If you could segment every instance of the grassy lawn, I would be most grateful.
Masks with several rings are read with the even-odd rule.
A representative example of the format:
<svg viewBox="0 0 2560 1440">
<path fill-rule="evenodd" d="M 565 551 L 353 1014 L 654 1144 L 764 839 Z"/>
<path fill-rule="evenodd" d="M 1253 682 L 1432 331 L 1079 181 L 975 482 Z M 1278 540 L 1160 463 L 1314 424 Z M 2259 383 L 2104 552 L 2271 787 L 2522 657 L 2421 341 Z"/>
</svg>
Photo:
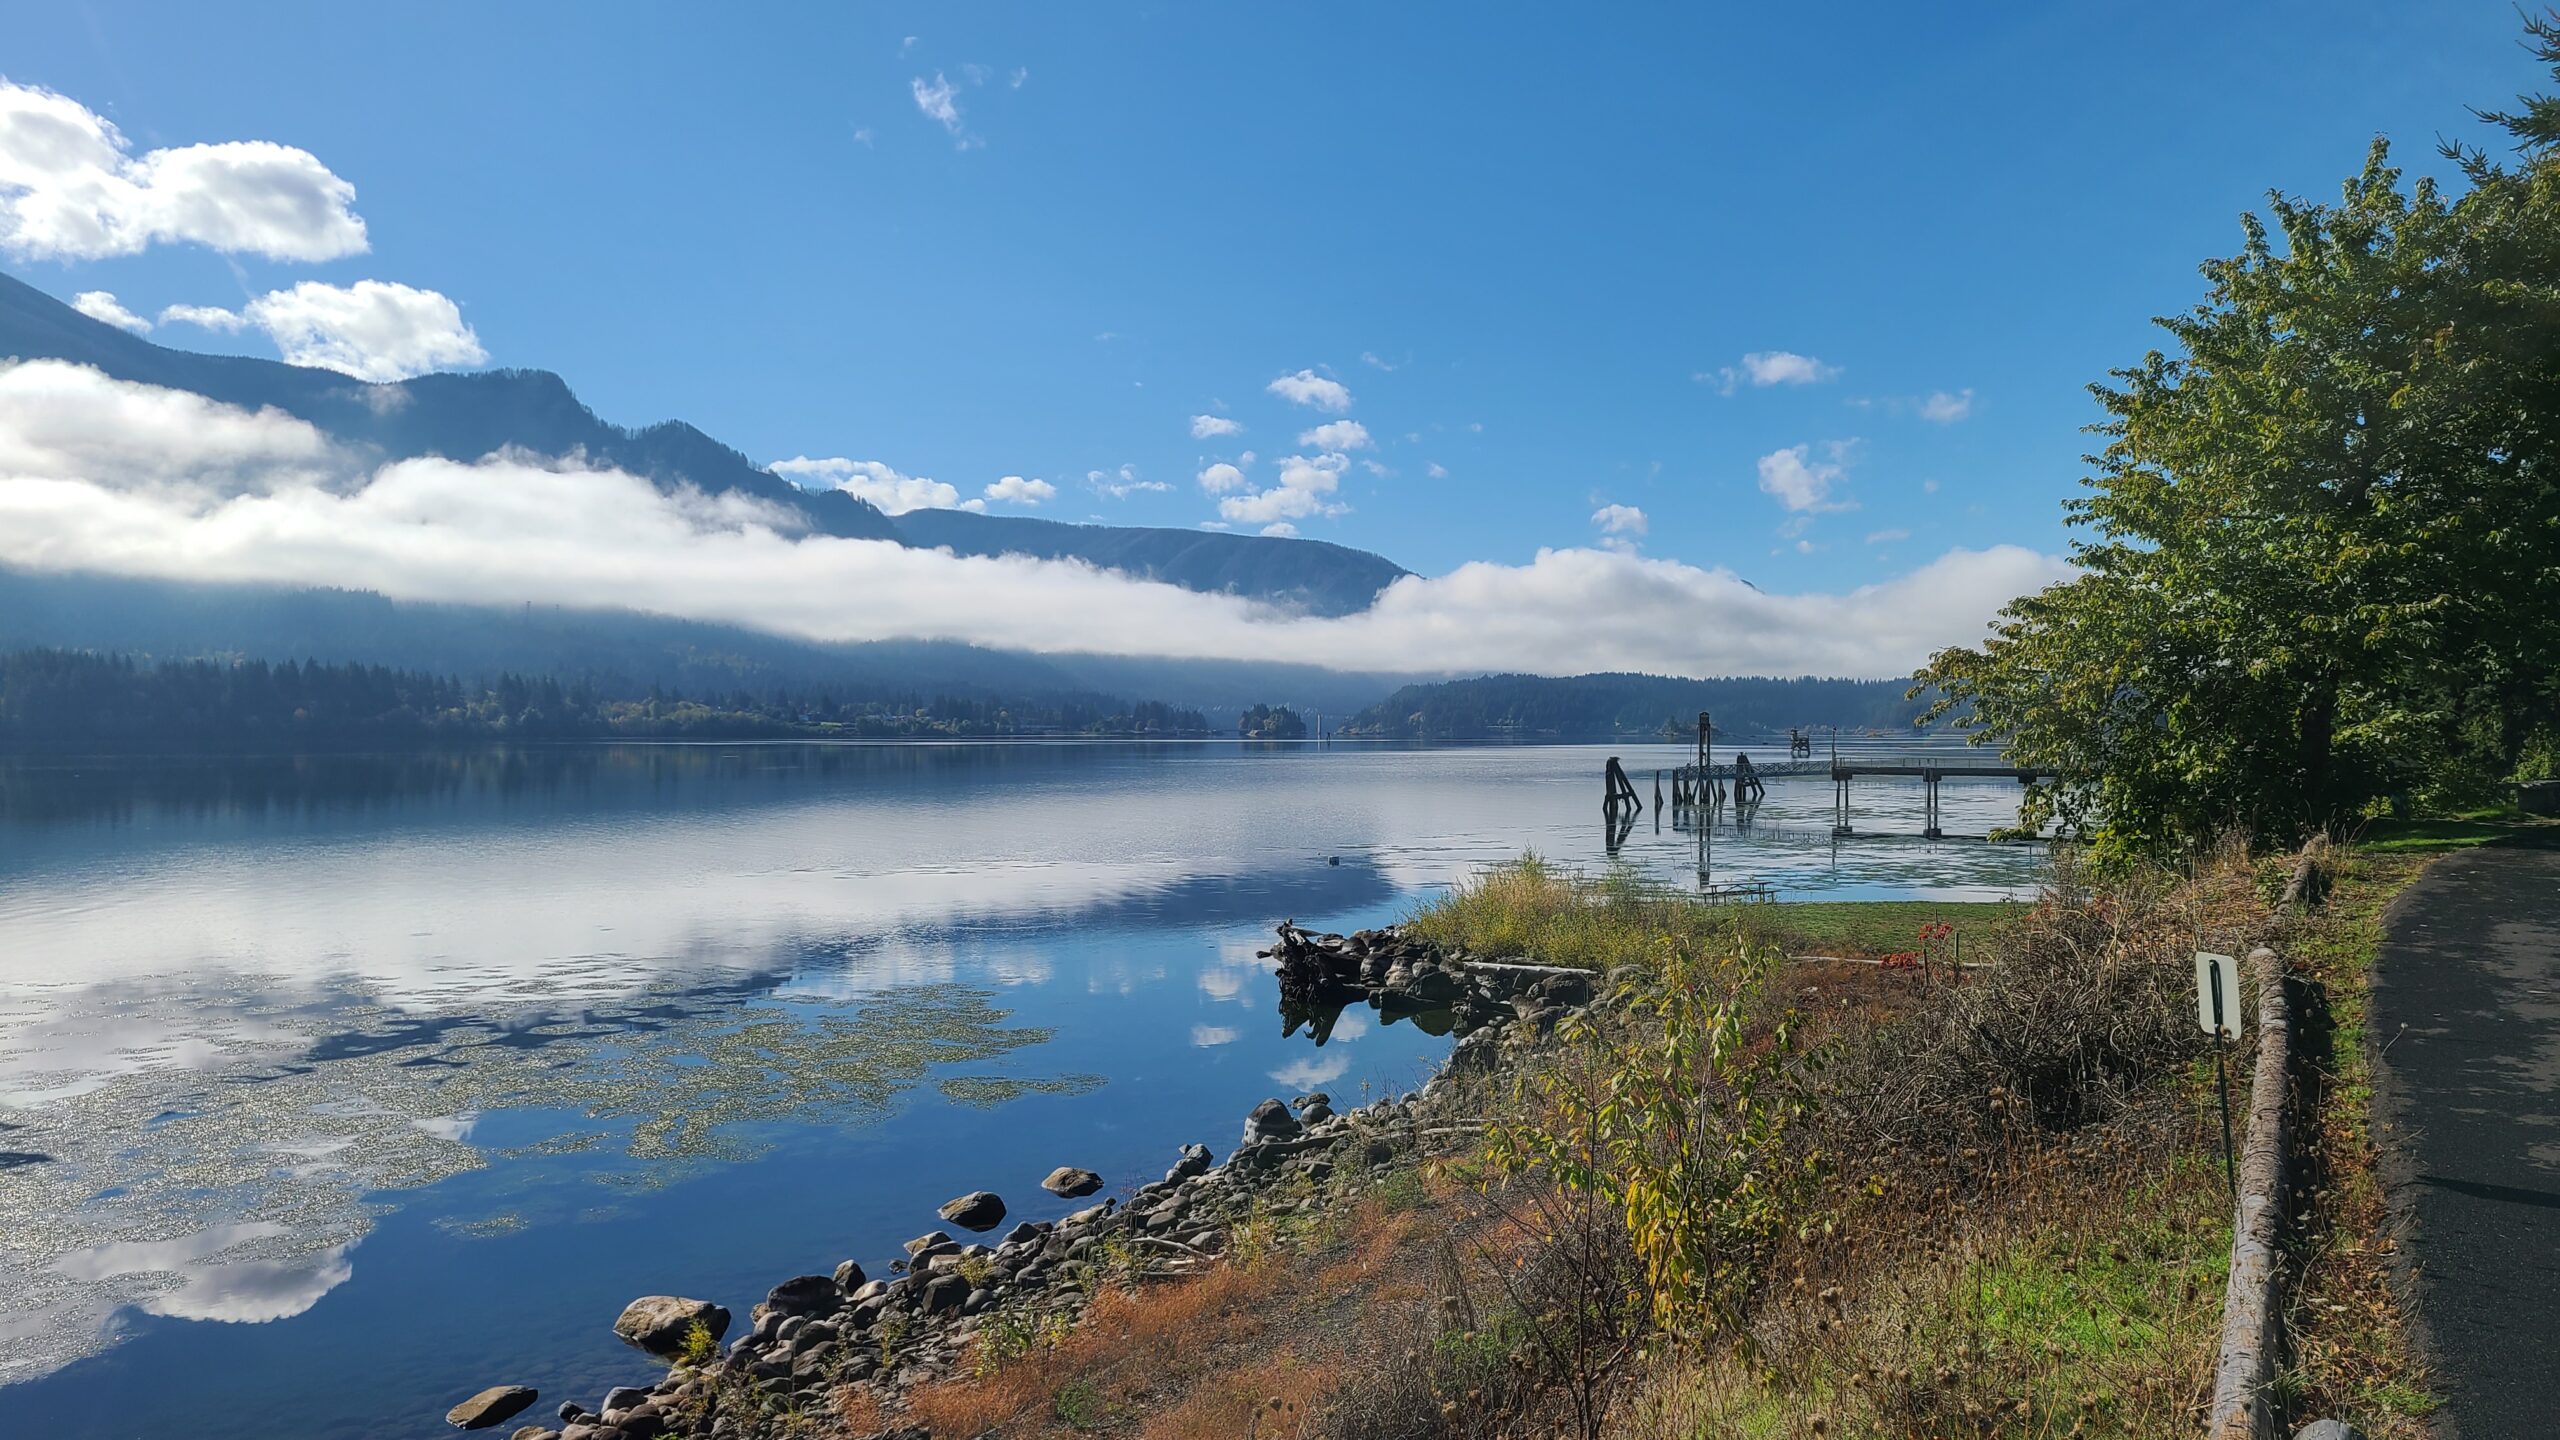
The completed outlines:
<svg viewBox="0 0 2560 1440">
<path fill-rule="evenodd" d="M 1920 948 L 1919 927 L 1932 922 L 1954 924 L 1960 945 L 1987 948 L 2002 928 L 2028 907 L 2017 901 L 1795 901 L 1711 905 L 1621 870 L 1592 876 L 1528 857 L 1453 888 L 1421 907 L 1408 922 L 1414 931 L 1448 949 L 1488 958 L 1517 959 L 1600 970 L 1641 958 L 1661 943 L 1701 944 L 1729 941 L 1737 935 L 1790 953 L 1871 957 Z"/>
<path fill-rule="evenodd" d="M 2399 820 L 2379 819 L 2368 822 L 2354 843 L 2357 850 L 2377 855 L 2428 855 L 2523 837 L 2542 838 L 2560 834 L 2560 821 L 2527 815 L 2519 809 L 2501 808 L 2468 812 L 2449 817 Z"/>
<path fill-rule="evenodd" d="M 1920 926 L 1931 923 L 1954 924 L 1960 941 L 1985 943 L 2027 908 L 2022 902 L 1874 901 L 1809 901 L 1739 906 L 1735 911 L 1752 937 L 1794 952 L 1870 956 L 1918 948 Z"/>
</svg>

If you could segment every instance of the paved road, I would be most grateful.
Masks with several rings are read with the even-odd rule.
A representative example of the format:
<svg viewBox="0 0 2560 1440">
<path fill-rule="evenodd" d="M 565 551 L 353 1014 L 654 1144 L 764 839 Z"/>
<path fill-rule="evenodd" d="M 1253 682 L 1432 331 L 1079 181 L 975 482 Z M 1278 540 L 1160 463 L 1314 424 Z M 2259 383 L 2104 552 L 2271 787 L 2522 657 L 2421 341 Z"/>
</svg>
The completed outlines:
<svg viewBox="0 0 2560 1440">
<path fill-rule="evenodd" d="M 2385 1123 L 2385 1175 L 2396 1208 L 2415 1219 L 2407 1254 L 2418 1274 L 2421 1312 L 2433 1345 L 2438 1388 L 2448 1395 L 2438 1432 L 2472 1440 L 2550 1434 L 2560 1411 L 2560 847 L 2497 847 L 2459 853 L 2436 861 L 2387 913 L 2373 996 L 2374 1037 L 2388 1044 L 2381 1067 L 2378 1118 Z"/>
</svg>

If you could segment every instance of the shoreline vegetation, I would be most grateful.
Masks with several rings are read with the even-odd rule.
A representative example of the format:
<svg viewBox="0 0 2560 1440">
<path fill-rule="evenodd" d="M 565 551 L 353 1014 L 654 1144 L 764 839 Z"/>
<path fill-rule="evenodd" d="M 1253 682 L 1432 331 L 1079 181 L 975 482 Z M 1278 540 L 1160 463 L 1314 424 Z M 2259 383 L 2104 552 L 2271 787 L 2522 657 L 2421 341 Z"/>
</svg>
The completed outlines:
<svg viewBox="0 0 2560 1440">
<path fill-rule="evenodd" d="M 449 676 L 358 664 L 195 660 L 144 662 L 123 656 L 42 649 L 0 653 L 0 754 L 46 754 L 323 752 L 510 741 L 705 739 L 1207 738 L 1217 734 L 1201 711 L 1096 694 L 1033 700 L 911 693 L 852 695 L 820 686 L 690 695 L 653 686 L 637 696 L 614 696 L 583 680 L 505 673 L 485 685 Z M 1282 709 L 1263 723 L 1284 729 L 1297 717 Z"/>
<path fill-rule="evenodd" d="M 523 1440 L 699 1435 L 925 1440 L 1084 1435 L 1382 1440 L 1418 1437 L 2041 1436 L 2192 1433 L 2207 1400 L 2231 1234 L 2209 1051 L 2192 1018 L 2190 950 L 2272 943 L 2322 999 L 2306 1092 L 2318 1152 L 2291 1258 L 2306 1276 L 2293 1312 L 2287 1412 L 2350 1419 L 2371 1437 L 2415 1437 L 2431 1404 L 2396 1307 L 2360 1101 L 2361 983 L 2379 910 L 2422 861 L 2342 846 L 2327 857 L 2328 909 L 2295 915 L 2278 906 L 2291 862 L 2228 845 L 2186 867 L 2094 873 L 2061 854 L 2051 886 L 2031 904 L 1704 904 L 1616 874 L 1580 875 L 1525 856 L 1420 906 L 1396 929 L 1341 938 L 1284 930 L 1276 948 L 1289 1022 L 1329 1027 L 1328 1008 L 1368 1003 L 1391 1016 L 1439 1005 L 1462 1038 L 1425 1090 L 1335 1109 L 1332 1096 L 1273 1097 L 1224 1163 L 1187 1144 L 1169 1173 L 1054 1226 L 1022 1225 L 993 1247 L 922 1235 L 903 1276 L 866 1278 L 858 1265 L 780 1285 L 732 1337 L 696 1335 L 665 1376 Z"/>
</svg>

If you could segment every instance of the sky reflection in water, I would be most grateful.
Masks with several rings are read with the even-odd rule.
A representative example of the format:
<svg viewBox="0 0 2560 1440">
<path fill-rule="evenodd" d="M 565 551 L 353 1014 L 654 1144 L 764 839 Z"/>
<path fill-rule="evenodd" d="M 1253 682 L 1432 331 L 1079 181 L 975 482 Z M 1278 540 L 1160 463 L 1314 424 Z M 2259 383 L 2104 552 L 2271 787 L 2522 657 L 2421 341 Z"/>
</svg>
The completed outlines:
<svg viewBox="0 0 2560 1440">
<path fill-rule="evenodd" d="M 527 1383 L 583 1401 L 642 1370 L 605 1330 L 624 1299 L 651 1291 L 703 1294 L 742 1309 L 776 1279 L 853 1256 L 877 1267 L 953 1193 L 986 1185 L 1028 1217 L 1063 1211 L 1035 1186 L 1053 1164 L 1091 1165 L 1120 1187 L 1160 1174 L 1180 1141 L 1230 1146 L 1245 1109 L 1265 1094 L 1412 1086 L 1445 1042 L 1353 1011 L 1321 1047 L 1282 1037 L 1272 980 L 1254 953 L 1282 916 L 1333 929 L 1392 920 L 1420 893 L 1523 850 L 1598 865 L 1600 749 L 1378 750 L 1215 746 L 601 747 L 516 754 L 0 770 L 0 1280 L 0 1407 L 49 1436 L 126 1434 L 182 1425 L 200 1435 L 439 1434 L 442 1408 L 485 1383 Z M 1830 841 L 1827 781 L 1778 784 L 1749 834 L 1717 834 L 1714 879 L 1770 878 L 1792 890 L 1965 896 L 2031 887 L 2032 852 L 1976 845 Z M 1674 883 L 1695 883 L 1697 839 L 1646 817 L 1621 858 Z M 1982 830 L 2006 820 L 2012 788 L 1949 786 L 1949 827 Z M 1860 824 L 1918 829 L 1918 787 L 1862 786 Z M 1641 788 L 1679 752 L 1617 746 Z"/>
</svg>

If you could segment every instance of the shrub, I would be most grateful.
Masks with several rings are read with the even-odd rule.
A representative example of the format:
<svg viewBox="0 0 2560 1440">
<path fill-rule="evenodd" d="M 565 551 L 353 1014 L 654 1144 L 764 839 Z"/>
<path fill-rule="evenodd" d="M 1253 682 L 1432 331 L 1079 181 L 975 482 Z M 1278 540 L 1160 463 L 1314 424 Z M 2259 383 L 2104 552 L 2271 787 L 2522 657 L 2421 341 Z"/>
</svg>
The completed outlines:
<svg viewBox="0 0 2560 1440">
<path fill-rule="evenodd" d="M 1519 1070 L 1513 1102 L 1489 1132 L 1488 1158 L 1497 1169 L 1599 1196 L 1621 1215 L 1656 1325 L 1675 1340 L 1696 1343 L 1718 1333 L 1742 1335 L 1745 1310 L 1766 1260 L 1803 1211 L 1818 1178 L 1817 1158 L 1794 1141 L 1794 1129 L 1806 1112 L 1795 1014 L 1789 1010 L 1755 1031 L 1748 1012 L 1778 963 L 1774 954 L 1733 945 L 1710 951 L 1665 939 L 1643 977 L 1621 986 L 1608 1003 L 1559 1026 L 1560 1053 Z"/>
</svg>

